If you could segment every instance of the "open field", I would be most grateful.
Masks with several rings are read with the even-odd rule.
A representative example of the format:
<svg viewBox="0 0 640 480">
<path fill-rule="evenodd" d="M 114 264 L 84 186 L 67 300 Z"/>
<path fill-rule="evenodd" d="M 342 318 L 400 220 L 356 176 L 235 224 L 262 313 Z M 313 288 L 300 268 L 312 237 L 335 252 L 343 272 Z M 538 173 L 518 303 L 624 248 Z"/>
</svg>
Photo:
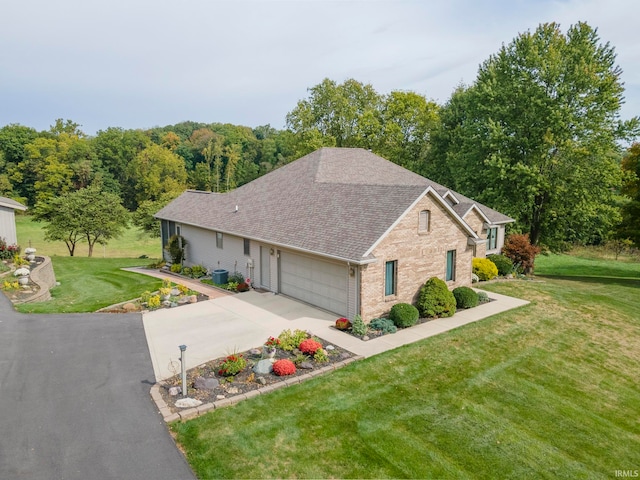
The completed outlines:
<svg viewBox="0 0 640 480">
<path fill-rule="evenodd" d="M 618 265 L 584 264 L 572 257 L 541 257 L 536 270 L 550 276 L 482 285 L 484 289 L 531 300 L 528 306 L 350 365 L 327 376 L 237 404 L 172 427 L 198 478 L 615 478 L 615 470 L 640 469 L 640 391 L 637 384 L 640 373 L 640 264 Z"/>
<path fill-rule="evenodd" d="M 107 258 L 131 258 L 145 255 L 154 258 L 159 258 L 161 254 L 160 239 L 144 235 L 136 228 L 128 228 L 121 237 L 110 240 L 106 246 L 96 245 L 93 253 L 94 257 Z M 18 243 L 23 249 L 31 245 L 37 249 L 38 254 L 52 257 L 57 256 L 69 256 L 68 250 L 64 242 L 60 241 L 53 242 L 44 240 L 43 223 L 32 221 L 32 217 L 25 215 L 16 215 L 16 224 Z M 88 253 L 88 247 L 86 242 L 77 244 L 75 257 L 86 257 Z"/>
</svg>

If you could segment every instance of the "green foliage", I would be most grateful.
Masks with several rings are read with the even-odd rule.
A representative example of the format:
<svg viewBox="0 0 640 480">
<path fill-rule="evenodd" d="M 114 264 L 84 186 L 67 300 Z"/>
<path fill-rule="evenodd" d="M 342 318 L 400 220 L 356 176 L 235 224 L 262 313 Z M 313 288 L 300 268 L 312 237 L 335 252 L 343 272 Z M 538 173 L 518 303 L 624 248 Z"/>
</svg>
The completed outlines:
<svg viewBox="0 0 640 480">
<path fill-rule="evenodd" d="M 512 234 L 507 237 L 502 251 L 505 256 L 509 258 L 520 272 L 527 274 L 533 273 L 535 259 L 536 255 L 540 252 L 540 248 L 531 244 L 529 240 L 528 234 Z"/>
<path fill-rule="evenodd" d="M 412 326 L 416 324 L 419 317 L 419 312 L 417 308 L 412 305 L 405 303 L 399 303 L 392 306 L 389 317 L 396 326 L 400 328 L 404 328 Z"/>
<path fill-rule="evenodd" d="M 234 282 L 237 284 L 243 283 L 244 281 L 244 277 L 241 273 L 237 272 L 233 272 L 235 273 L 229 275 L 228 279 L 230 282 Z"/>
<path fill-rule="evenodd" d="M 191 268 L 190 276 L 197 279 L 207 275 L 207 270 L 204 266 L 200 265 L 193 265 Z"/>
<path fill-rule="evenodd" d="M 314 360 L 319 363 L 325 363 L 329 361 L 329 357 L 326 350 L 324 348 L 320 348 L 315 351 L 315 352 L 313 356 Z"/>
<path fill-rule="evenodd" d="M 624 174 L 624 178 L 621 193 L 625 195 L 628 200 L 622 207 L 622 220 L 617 229 L 616 235 L 618 239 L 628 239 L 632 241 L 636 247 L 640 247 L 640 143 L 634 143 L 628 150 L 622 161 L 622 170 Z"/>
<path fill-rule="evenodd" d="M 478 304 L 487 303 L 489 300 L 488 294 L 484 291 L 477 291 L 476 293 L 478 298 Z"/>
<path fill-rule="evenodd" d="M 111 239 L 120 236 L 128 224 L 128 214 L 117 195 L 101 190 L 100 184 L 87 187 L 39 203 L 36 208 L 34 216 L 36 220 L 45 222 L 45 239 L 64 241 L 67 246 L 70 256 L 73 256 L 78 242 L 86 241 L 88 245 L 88 256 L 91 257 L 96 243 L 105 244 Z"/>
<path fill-rule="evenodd" d="M 454 288 L 452 292 L 456 300 L 456 305 L 459 309 L 463 308 L 465 309 L 474 307 L 478 305 L 479 301 L 479 297 L 477 293 L 472 289 L 465 286 Z"/>
<path fill-rule="evenodd" d="M 494 263 L 498 270 L 498 274 L 502 276 L 506 276 L 513 272 L 514 268 L 513 262 L 509 258 L 504 255 L 498 254 L 491 254 L 486 256 L 490 261 Z"/>
<path fill-rule="evenodd" d="M 242 354 L 232 353 L 234 354 L 229 355 L 223 360 L 219 366 L 218 374 L 227 377 L 236 375 L 246 368 L 247 364 L 246 360 Z"/>
<path fill-rule="evenodd" d="M 238 283 L 233 281 L 228 281 L 224 288 L 227 290 L 232 291 L 237 291 L 239 285 Z"/>
<path fill-rule="evenodd" d="M 173 263 L 170 268 L 170 271 L 173 273 L 181 273 L 182 271 L 182 265 L 178 263 Z"/>
<path fill-rule="evenodd" d="M 480 281 L 486 281 L 490 280 L 494 278 L 498 275 L 498 268 L 492 261 L 487 258 L 479 258 L 477 257 L 472 259 L 472 269 L 473 273 L 477 275 Z"/>
<path fill-rule="evenodd" d="M 281 332 L 278 338 L 280 341 L 280 348 L 285 351 L 291 351 L 299 347 L 300 343 L 305 340 L 309 335 L 304 331 L 297 329 L 292 332 L 288 329 Z"/>
<path fill-rule="evenodd" d="M 619 118 L 624 89 L 613 46 L 600 41 L 596 30 L 584 23 L 571 26 L 565 36 L 556 23 L 540 25 L 535 31 L 522 33 L 481 65 L 473 86 L 458 89 L 441 112 L 442 124 L 434 133 L 427 174 L 430 178 L 509 215 L 517 220 L 516 228 L 530 234 L 531 243 L 558 248 L 566 242 L 587 242 L 595 236 L 602 238 L 620 218 L 613 196 L 622 179 L 617 156 L 618 141 L 637 133 L 638 121 L 621 122 Z"/>
<path fill-rule="evenodd" d="M 15 245 L 9 245 L 3 237 L 0 237 L 0 260 L 7 260 L 12 259 L 15 255 L 19 255 L 21 250 L 19 246 L 14 244 Z"/>
<path fill-rule="evenodd" d="M 361 316 L 358 314 L 356 314 L 353 319 L 352 324 L 352 331 L 355 335 L 362 336 L 366 335 L 368 328 L 366 324 L 363 320 Z"/>
<path fill-rule="evenodd" d="M 171 236 L 168 241 L 168 243 L 165 247 L 165 249 L 169 254 L 171 256 L 172 264 L 182 264 L 184 257 L 184 249 L 187 244 L 186 239 L 180 235 L 175 234 Z"/>
<path fill-rule="evenodd" d="M 444 281 L 436 277 L 431 277 L 420 289 L 418 301 L 416 305 L 422 317 L 450 317 L 456 312 L 456 300 Z"/>
<path fill-rule="evenodd" d="M 148 302 L 152 295 L 150 291 L 146 291 L 144 292 L 143 292 L 140 298 L 140 302 L 143 303 L 148 303 Z"/>
<path fill-rule="evenodd" d="M 393 321 L 387 318 L 377 318 L 372 320 L 369 324 L 370 329 L 380 331 L 385 334 L 392 334 L 397 332 L 397 328 Z"/>
</svg>

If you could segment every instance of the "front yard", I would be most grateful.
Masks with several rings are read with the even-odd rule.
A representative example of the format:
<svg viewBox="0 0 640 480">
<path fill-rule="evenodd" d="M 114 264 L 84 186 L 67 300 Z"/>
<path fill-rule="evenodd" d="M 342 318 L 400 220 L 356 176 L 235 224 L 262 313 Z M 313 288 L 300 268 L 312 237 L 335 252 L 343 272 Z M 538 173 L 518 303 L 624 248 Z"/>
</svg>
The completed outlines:
<svg viewBox="0 0 640 480">
<path fill-rule="evenodd" d="M 636 386 L 640 373 L 640 319 L 636 311 L 640 300 L 640 264 L 611 269 L 591 262 L 574 277 L 538 277 L 536 281 L 517 281 L 483 284 L 482 288 L 530 300 L 528 306 L 347 366 L 327 376 L 261 396 L 172 427 L 199 478 L 402 478 L 614 478 L 615 471 L 640 467 L 640 392 Z M 537 274 L 568 275 L 575 261 L 539 258 Z M 616 273 L 615 278 L 585 276 L 591 269 L 601 269 L 598 274 Z"/>
</svg>

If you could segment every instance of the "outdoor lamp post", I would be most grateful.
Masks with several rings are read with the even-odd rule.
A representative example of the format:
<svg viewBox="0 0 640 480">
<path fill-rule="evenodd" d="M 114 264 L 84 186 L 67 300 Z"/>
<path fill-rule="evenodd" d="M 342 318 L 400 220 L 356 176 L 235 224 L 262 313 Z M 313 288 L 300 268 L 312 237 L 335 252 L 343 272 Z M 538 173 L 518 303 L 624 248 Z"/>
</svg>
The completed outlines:
<svg viewBox="0 0 640 480">
<path fill-rule="evenodd" d="M 185 345 L 180 345 L 179 347 L 181 354 L 180 358 L 181 364 L 182 391 L 183 397 L 187 396 L 186 373 L 186 366 L 185 364 L 186 360 L 185 353 L 187 346 Z"/>
</svg>

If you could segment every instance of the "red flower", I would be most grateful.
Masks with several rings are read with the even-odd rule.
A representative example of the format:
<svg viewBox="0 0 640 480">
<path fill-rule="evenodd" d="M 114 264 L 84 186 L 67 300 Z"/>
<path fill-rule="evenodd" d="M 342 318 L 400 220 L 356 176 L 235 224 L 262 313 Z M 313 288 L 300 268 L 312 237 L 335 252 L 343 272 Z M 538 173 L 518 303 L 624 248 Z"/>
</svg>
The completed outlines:
<svg viewBox="0 0 640 480">
<path fill-rule="evenodd" d="M 299 347 L 298 347 L 301 352 L 307 354 L 314 355 L 316 351 L 323 347 L 320 343 L 312 339 L 306 339 L 300 343 Z"/>
<path fill-rule="evenodd" d="M 295 374 L 296 370 L 295 364 L 290 360 L 286 359 L 282 359 L 277 361 L 273 364 L 273 373 L 279 376 L 283 376 Z"/>
</svg>

